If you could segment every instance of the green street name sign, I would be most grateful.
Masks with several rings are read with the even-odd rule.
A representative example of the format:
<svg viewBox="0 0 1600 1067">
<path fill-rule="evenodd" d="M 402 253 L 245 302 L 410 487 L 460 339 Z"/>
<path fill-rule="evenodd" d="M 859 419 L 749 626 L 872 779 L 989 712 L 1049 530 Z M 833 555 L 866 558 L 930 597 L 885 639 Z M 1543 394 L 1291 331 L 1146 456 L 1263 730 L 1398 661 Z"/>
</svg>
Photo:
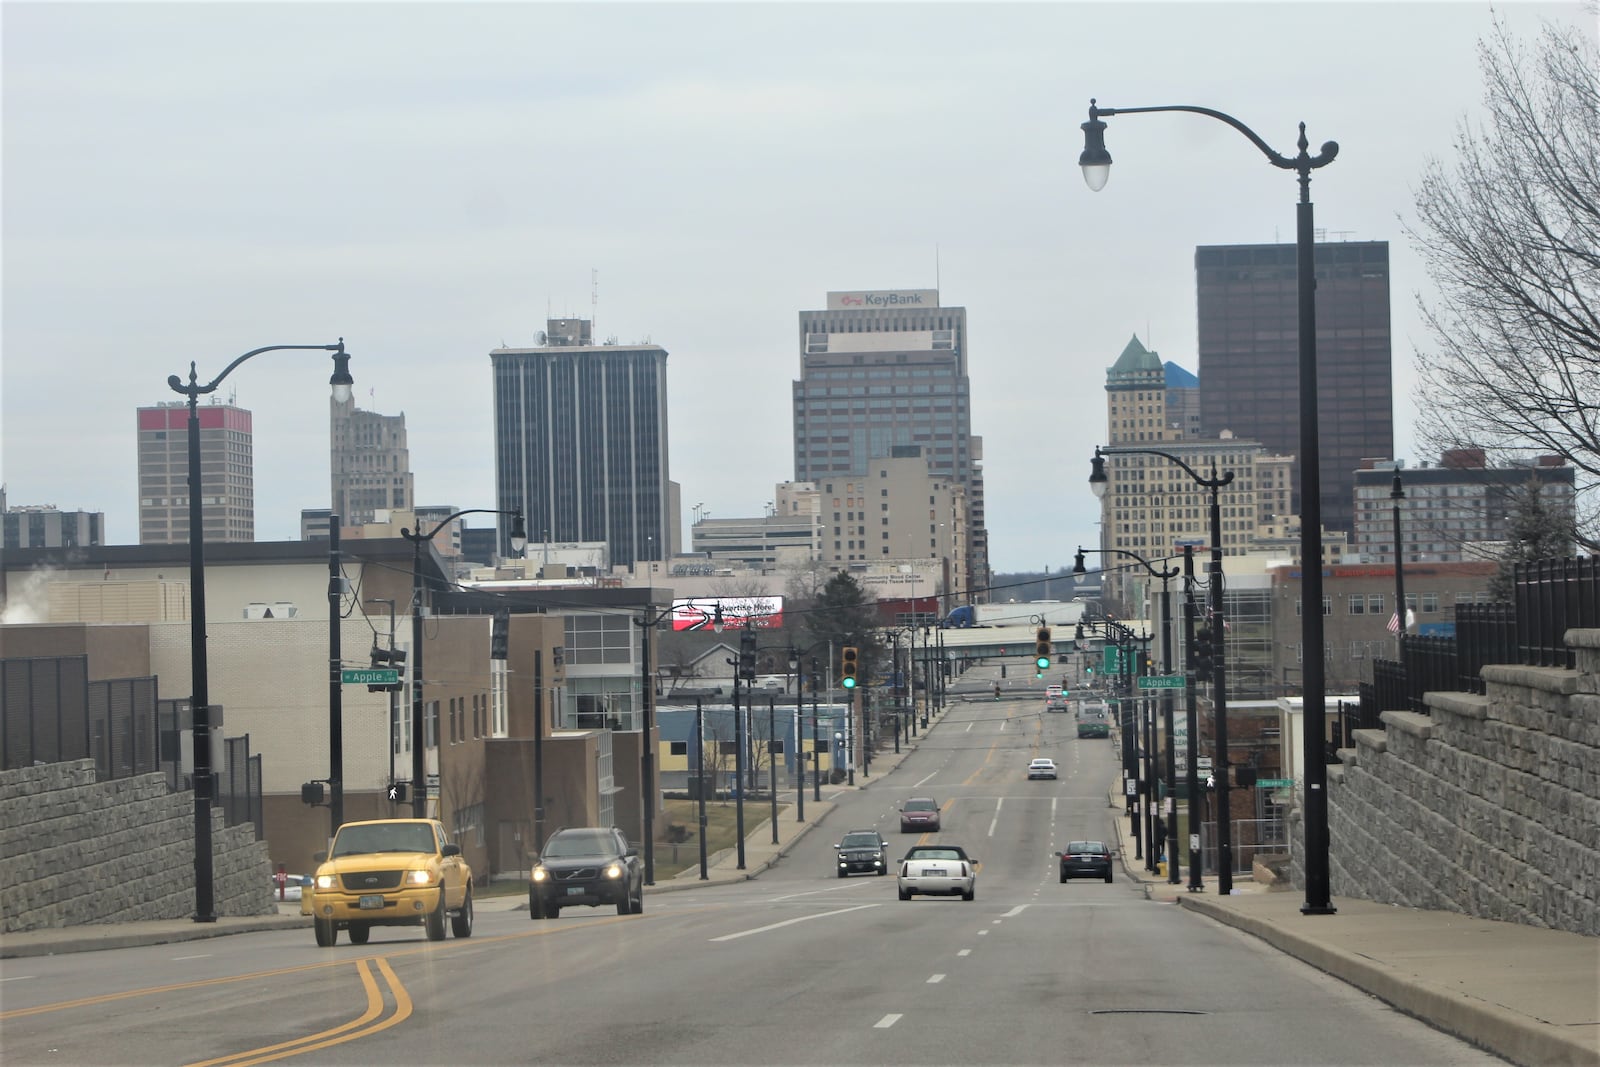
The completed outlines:
<svg viewBox="0 0 1600 1067">
<path fill-rule="evenodd" d="M 1137 687 L 1142 690 L 1177 689 L 1185 688 L 1185 677 L 1181 675 L 1173 676 L 1152 676 L 1141 676 L 1137 680 Z"/>
<path fill-rule="evenodd" d="M 1258 788 L 1276 789 L 1281 788 L 1288 788 L 1293 786 L 1293 779 L 1270 778 L 1257 779 L 1256 784 Z"/>
<path fill-rule="evenodd" d="M 342 684 L 363 685 L 397 685 L 399 681 L 399 671 L 393 668 L 371 669 L 348 669 L 341 670 L 341 680 Z"/>
</svg>

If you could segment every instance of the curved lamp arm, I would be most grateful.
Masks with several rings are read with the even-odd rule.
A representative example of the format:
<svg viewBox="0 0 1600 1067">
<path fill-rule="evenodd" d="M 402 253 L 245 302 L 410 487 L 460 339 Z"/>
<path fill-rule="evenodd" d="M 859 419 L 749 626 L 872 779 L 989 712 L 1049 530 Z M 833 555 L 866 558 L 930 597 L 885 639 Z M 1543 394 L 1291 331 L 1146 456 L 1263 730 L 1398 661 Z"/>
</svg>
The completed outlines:
<svg viewBox="0 0 1600 1067">
<path fill-rule="evenodd" d="M 242 363 L 255 356 L 265 352 L 281 350 L 303 350 L 332 352 L 335 368 L 329 380 L 335 401 L 343 403 L 350 399 L 353 380 L 349 370 L 349 357 L 342 338 L 335 345 L 280 345 L 266 346 L 249 351 L 231 361 L 216 378 L 206 385 L 198 385 L 196 364 L 192 361 L 187 386 L 178 375 L 169 375 L 168 384 L 175 392 L 189 397 L 191 403 L 195 402 L 198 396 L 213 392 L 228 375 Z"/>
<path fill-rule="evenodd" d="M 468 514 L 484 514 L 511 515 L 513 519 L 510 541 L 514 552 L 520 554 L 527 545 L 527 539 L 522 510 L 518 508 L 511 511 L 492 509 L 467 509 L 456 512 L 443 519 L 430 531 L 426 534 L 411 531 L 402 527 L 400 533 L 406 539 L 418 545 L 430 541 L 453 520 Z"/>
<path fill-rule="evenodd" d="M 1272 148 L 1256 133 L 1234 117 L 1213 109 L 1188 105 L 1170 105 L 1124 108 L 1100 108 L 1092 97 L 1088 121 L 1080 125 L 1085 134 L 1085 147 L 1080 156 L 1080 163 L 1086 182 L 1092 191 L 1098 191 L 1106 185 L 1112 160 L 1104 144 L 1105 123 L 1099 120 L 1101 116 L 1159 112 L 1184 112 L 1204 115 L 1222 121 L 1242 134 L 1261 151 L 1272 165 L 1280 169 L 1295 170 L 1303 183 L 1309 182 L 1309 171 L 1328 165 L 1337 157 L 1339 146 L 1335 141 L 1325 142 L 1315 158 L 1309 154 L 1304 122 L 1299 124 L 1298 154 L 1293 157 L 1285 156 Z"/>
</svg>

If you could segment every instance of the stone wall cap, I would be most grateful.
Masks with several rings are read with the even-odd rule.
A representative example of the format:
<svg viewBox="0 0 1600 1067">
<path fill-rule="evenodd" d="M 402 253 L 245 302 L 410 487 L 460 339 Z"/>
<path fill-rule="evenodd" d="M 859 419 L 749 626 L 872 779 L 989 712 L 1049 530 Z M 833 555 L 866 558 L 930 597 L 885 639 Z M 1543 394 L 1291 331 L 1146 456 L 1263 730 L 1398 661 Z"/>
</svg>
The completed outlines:
<svg viewBox="0 0 1600 1067">
<path fill-rule="evenodd" d="M 1385 711 L 1380 713 L 1380 719 L 1385 725 L 1426 740 L 1431 737 L 1435 723 L 1429 716 L 1407 711 Z"/>
</svg>

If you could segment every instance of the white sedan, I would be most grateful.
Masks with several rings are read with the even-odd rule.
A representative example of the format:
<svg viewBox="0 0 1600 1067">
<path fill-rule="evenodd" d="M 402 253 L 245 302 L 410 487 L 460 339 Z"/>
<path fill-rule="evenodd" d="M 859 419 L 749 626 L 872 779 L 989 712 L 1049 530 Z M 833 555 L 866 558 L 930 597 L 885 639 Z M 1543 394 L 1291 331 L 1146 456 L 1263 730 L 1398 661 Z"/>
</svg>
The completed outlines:
<svg viewBox="0 0 1600 1067">
<path fill-rule="evenodd" d="M 1036 758 L 1029 763 L 1027 779 L 1049 779 L 1053 780 L 1057 778 L 1057 768 L 1053 760 L 1048 758 Z"/>
<path fill-rule="evenodd" d="M 975 899 L 977 865 L 959 845 L 919 845 L 910 849 L 900 863 L 898 877 L 899 900 L 910 900 L 914 894 L 944 895 L 960 895 L 965 902 Z"/>
</svg>

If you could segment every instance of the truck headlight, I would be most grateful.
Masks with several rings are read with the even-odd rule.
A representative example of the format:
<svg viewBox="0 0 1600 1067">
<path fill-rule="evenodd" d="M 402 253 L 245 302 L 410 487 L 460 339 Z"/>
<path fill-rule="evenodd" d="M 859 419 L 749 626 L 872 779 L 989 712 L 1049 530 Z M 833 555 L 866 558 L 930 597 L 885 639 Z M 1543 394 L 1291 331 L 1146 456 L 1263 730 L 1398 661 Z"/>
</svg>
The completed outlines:
<svg viewBox="0 0 1600 1067">
<path fill-rule="evenodd" d="M 327 890 L 335 888 L 336 878 L 332 875 L 318 874 L 315 879 L 315 885 L 317 889 Z"/>
<path fill-rule="evenodd" d="M 430 872 L 425 869 L 414 869 L 406 872 L 403 879 L 404 884 L 411 885 L 426 885 L 431 884 L 432 880 Z"/>
</svg>

